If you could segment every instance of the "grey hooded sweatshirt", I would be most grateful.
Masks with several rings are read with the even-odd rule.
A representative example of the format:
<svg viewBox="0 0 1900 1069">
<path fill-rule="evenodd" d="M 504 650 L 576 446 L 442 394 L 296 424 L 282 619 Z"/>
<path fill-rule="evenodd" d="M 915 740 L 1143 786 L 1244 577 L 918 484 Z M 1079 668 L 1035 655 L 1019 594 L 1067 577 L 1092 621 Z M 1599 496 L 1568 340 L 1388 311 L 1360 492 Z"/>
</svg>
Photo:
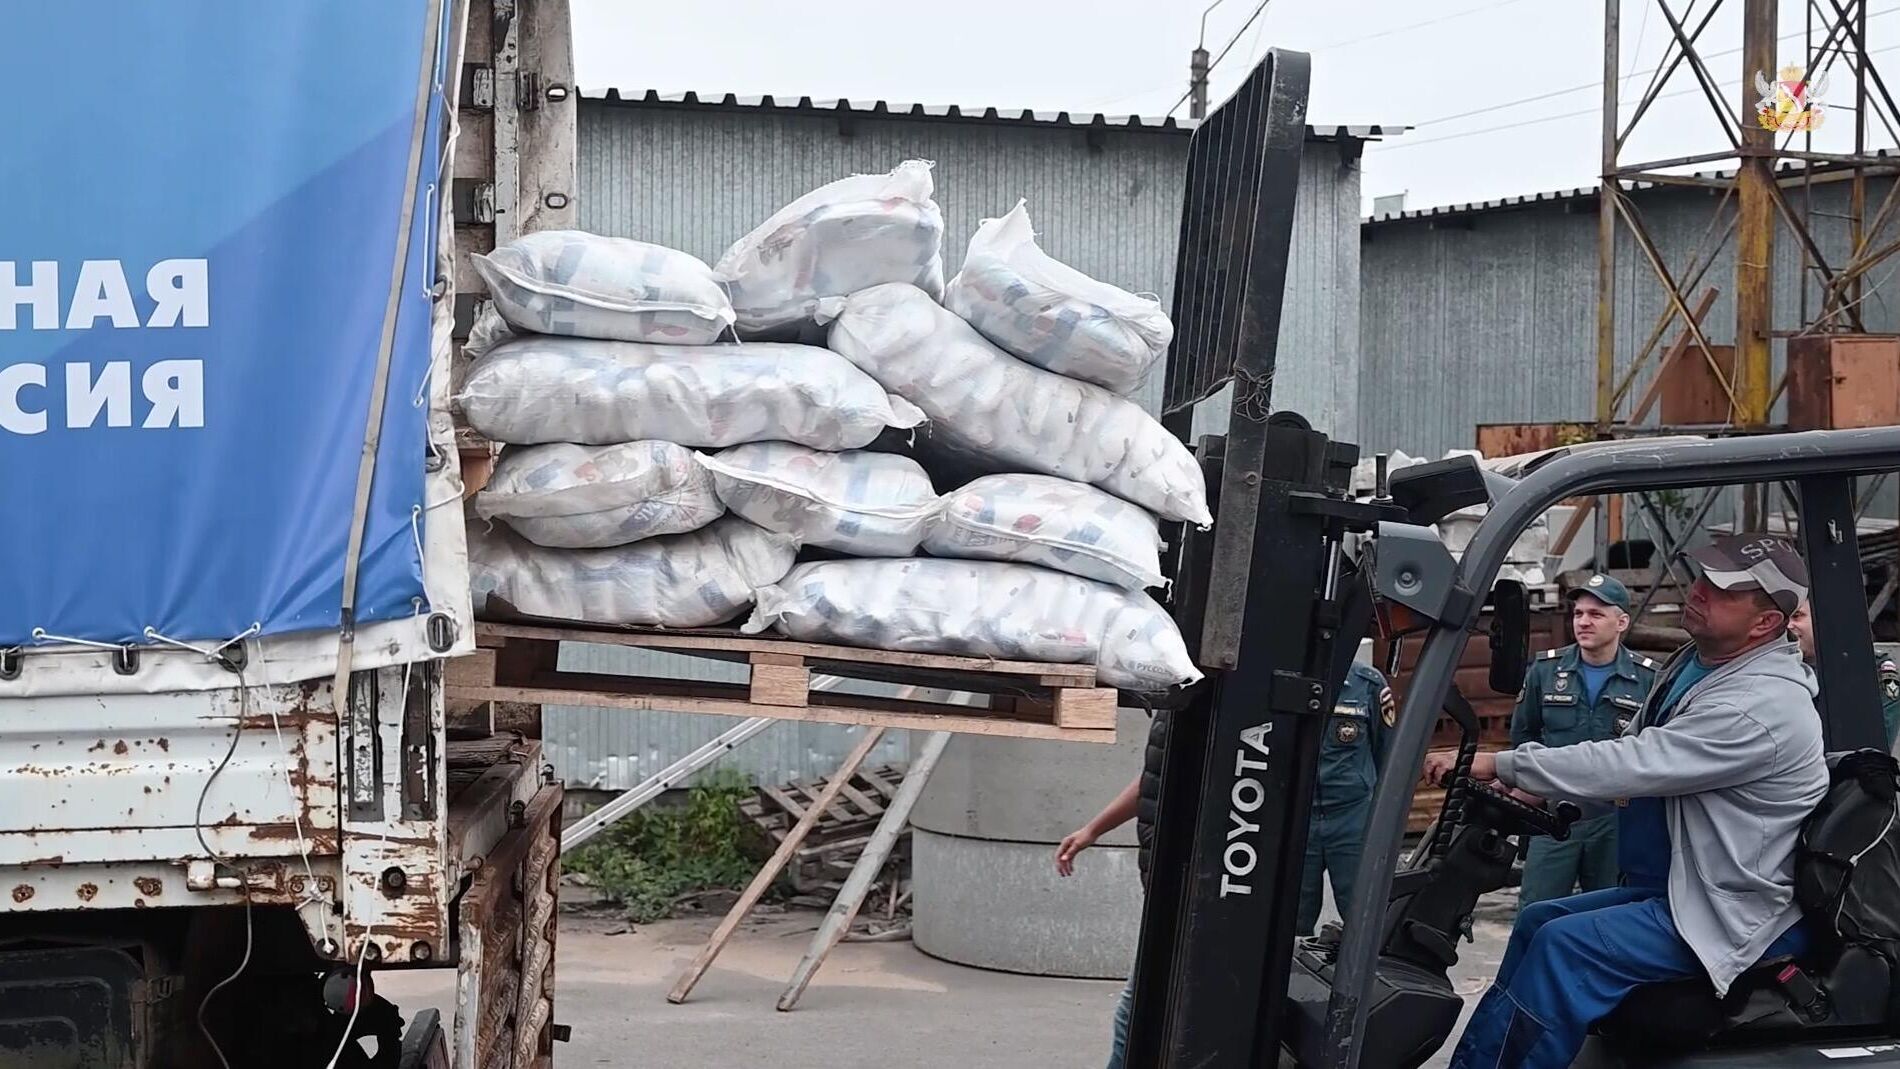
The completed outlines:
<svg viewBox="0 0 1900 1069">
<path fill-rule="evenodd" d="M 1813 701 L 1818 689 L 1793 640 L 1778 640 L 1722 664 L 1689 689 L 1664 725 L 1648 726 L 1693 647 L 1681 649 L 1665 664 L 1645 705 L 1621 737 L 1554 748 L 1529 743 L 1496 757 L 1501 782 L 1542 796 L 1590 803 L 1641 797 L 1663 797 L 1672 855 L 1666 895 L 1677 930 L 1704 966 L 1719 996 L 1800 918 L 1793 896 L 1793 856 L 1801 826 L 1825 794 L 1829 783 L 1820 719 Z"/>
</svg>

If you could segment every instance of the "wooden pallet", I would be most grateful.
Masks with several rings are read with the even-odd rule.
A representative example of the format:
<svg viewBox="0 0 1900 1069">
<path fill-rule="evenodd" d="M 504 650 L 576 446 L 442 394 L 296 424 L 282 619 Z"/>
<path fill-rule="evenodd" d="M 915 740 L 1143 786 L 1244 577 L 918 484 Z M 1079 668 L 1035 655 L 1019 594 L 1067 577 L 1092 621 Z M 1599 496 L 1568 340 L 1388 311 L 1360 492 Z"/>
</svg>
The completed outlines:
<svg viewBox="0 0 1900 1069">
<path fill-rule="evenodd" d="M 795 890 L 801 893 L 832 888 L 847 875 L 870 838 L 904 778 L 905 770 L 889 765 L 879 769 L 861 769 L 852 775 L 803 840 L 786 867 Z M 754 796 L 739 802 L 740 812 L 776 847 L 822 793 L 830 780 L 822 777 L 815 781 L 799 779 L 783 785 L 761 785 Z M 894 854 L 907 854 L 908 833 L 904 833 Z"/>
<path fill-rule="evenodd" d="M 754 717 L 1058 740 L 1113 743 L 1119 692 L 1095 682 L 1093 667 L 887 651 L 805 642 L 719 629 L 670 630 L 479 622 L 476 653 L 448 662 L 448 698 L 458 704 L 503 703 L 586 706 Z M 741 684 L 561 671 L 557 653 L 562 641 L 643 648 L 748 665 L 750 680 Z M 818 676 L 907 685 L 975 696 L 976 704 L 921 696 L 890 698 L 833 692 Z"/>
</svg>

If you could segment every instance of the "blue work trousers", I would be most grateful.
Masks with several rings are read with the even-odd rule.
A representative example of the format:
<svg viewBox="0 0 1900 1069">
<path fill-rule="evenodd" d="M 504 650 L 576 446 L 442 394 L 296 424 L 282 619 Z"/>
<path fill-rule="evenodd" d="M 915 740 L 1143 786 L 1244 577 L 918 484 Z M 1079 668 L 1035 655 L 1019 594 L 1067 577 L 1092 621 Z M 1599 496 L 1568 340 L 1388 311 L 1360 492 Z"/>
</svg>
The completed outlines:
<svg viewBox="0 0 1900 1069">
<path fill-rule="evenodd" d="M 1611 888 L 1535 904 L 1521 910 L 1495 980 L 1476 1009 L 1451 1060 L 1449 1069 L 1566 1069 L 1580 1052 L 1590 1025 L 1608 1016 L 1629 992 L 1640 986 L 1703 974 L 1703 967 L 1676 929 L 1662 888 Z M 1764 957 L 1798 954 L 1806 943 L 1799 925 L 1772 944 Z"/>
<path fill-rule="evenodd" d="M 1365 827 L 1370 810 L 1370 794 L 1347 803 L 1315 810 L 1309 825 L 1296 921 L 1296 936 L 1303 937 L 1313 935 L 1323 908 L 1323 881 L 1330 880 L 1335 904 L 1342 916 L 1349 910 L 1354 890 L 1356 873 L 1363 851 Z"/>
</svg>

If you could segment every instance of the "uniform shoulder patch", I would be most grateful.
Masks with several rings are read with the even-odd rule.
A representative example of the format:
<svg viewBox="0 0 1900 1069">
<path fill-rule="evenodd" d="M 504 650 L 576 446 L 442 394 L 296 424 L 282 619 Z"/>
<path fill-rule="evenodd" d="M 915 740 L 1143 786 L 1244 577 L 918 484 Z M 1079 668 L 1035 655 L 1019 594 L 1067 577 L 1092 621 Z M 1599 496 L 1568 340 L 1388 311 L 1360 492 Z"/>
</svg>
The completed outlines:
<svg viewBox="0 0 1900 1069">
<path fill-rule="evenodd" d="M 1537 657 L 1538 660 L 1553 660 L 1561 656 L 1562 652 L 1562 648 L 1553 648 L 1542 652 Z"/>
<path fill-rule="evenodd" d="M 1646 656 L 1640 655 L 1634 655 L 1634 659 L 1639 666 L 1645 669 L 1654 670 L 1660 668 L 1660 664 L 1654 660 Z"/>
<path fill-rule="evenodd" d="M 1378 698 L 1383 724 L 1388 728 L 1394 727 L 1396 723 L 1397 708 L 1395 696 L 1389 687 L 1381 687 Z"/>
</svg>

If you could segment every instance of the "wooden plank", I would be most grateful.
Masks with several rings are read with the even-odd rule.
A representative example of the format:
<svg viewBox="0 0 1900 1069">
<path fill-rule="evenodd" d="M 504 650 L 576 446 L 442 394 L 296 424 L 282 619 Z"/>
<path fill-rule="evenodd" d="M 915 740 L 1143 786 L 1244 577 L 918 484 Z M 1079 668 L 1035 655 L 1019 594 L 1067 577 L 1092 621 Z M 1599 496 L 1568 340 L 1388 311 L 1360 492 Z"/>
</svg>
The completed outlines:
<svg viewBox="0 0 1900 1069">
<path fill-rule="evenodd" d="M 881 815 L 885 807 L 848 781 L 842 788 L 843 795 L 859 808 L 868 818 L 875 818 Z"/>
<path fill-rule="evenodd" d="M 447 659 L 443 670 L 444 684 L 450 687 L 491 685 L 496 682 L 497 650 L 479 648 L 470 654 Z"/>
<path fill-rule="evenodd" d="M 878 705 L 882 700 L 853 695 L 825 695 L 841 703 L 798 707 L 764 706 L 742 701 L 625 693 L 599 689 L 572 689 L 560 687 L 501 687 L 473 689 L 455 696 L 510 702 L 612 708 L 646 711 L 699 713 L 745 717 L 760 717 L 818 723 L 847 724 L 1008 737 L 1113 744 L 1115 729 L 1079 729 L 985 717 L 918 711 L 895 711 Z"/>
<path fill-rule="evenodd" d="M 857 860 L 849 876 L 808 947 L 776 1005 L 780 1012 L 791 1010 L 828 955 L 849 928 L 877 875 L 889 857 L 916 801 L 923 791 L 949 740 L 949 732 L 936 732 L 928 738 L 919 757 L 907 772 L 903 786 L 874 832 L 871 841 Z"/>
<path fill-rule="evenodd" d="M 480 738 L 495 735 L 493 715 L 495 703 L 460 700 L 445 701 L 446 735 L 450 740 Z"/>
<path fill-rule="evenodd" d="M 814 804 L 824 795 L 831 794 L 834 798 L 826 810 L 826 815 L 839 824 L 848 824 L 860 818 L 852 814 L 836 797 L 849 784 L 842 785 L 834 792 L 828 784 L 817 787 L 801 779 L 793 781 L 792 786 Z"/>
<path fill-rule="evenodd" d="M 1055 690 L 1053 700 L 1054 710 L 1053 721 L 1059 727 L 1074 728 L 1115 729 L 1118 711 L 1117 691 L 1101 688 L 1063 688 Z"/>
<path fill-rule="evenodd" d="M 810 686 L 810 671 L 801 665 L 786 665 L 770 663 L 756 663 L 751 666 L 750 700 L 761 705 L 792 707 L 803 707 L 807 705 Z"/>
<path fill-rule="evenodd" d="M 493 703 L 492 719 L 495 732 L 517 732 L 527 737 L 539 739 L 542 735 L 542 710 L 539 704 L 502 701 Z"/>
<path fill-rule="evenodd" d="M 887 802 L 895 796 L 896 788 L 882 777 L 878 771 L 868 770 L 861 770 L 858 776 L 873 787 Z"/>
<path fill-rule="evenodd" d="M 809 809 L 778 847 L 731 908 L 711 937 L 676 983 L 667 996 L 669 1003 L 682 1003 L 736 930 L 737 926 L 768 888 L 793 855 L 803 839 L 817 823 L 820 814 L 837 794 L 837 789 L 828 788 L 815 805 Z M 882 738 L 883 728 L 874 728 L 862 736 L 832 777 L 832 784 L 839 785 L 848 780 Z"/>
<path fill-rule="evenodd" d="M 1026 675 L 1062 681 L 1045 685 L 1087 687 L 1095 684 L 1095 666 L 1084 664 L 1056 664 L 892 651 L 787 640 L 706 629 L 659 632 L 643 630 L 612 630 L 488 622 L 477 622 L 477 635 L 579 642 L 675 650 L 681 652 L 710 650 L 802 656 L 809 667 L 811 660 L 866 663 L 1008 675 Z"/>
<path fill-rule="evenodd" d="M 782 789 L 776 786 L 762 784 L 760 790 L 768 796 L 795 820 L 802 820 L 809 808 L 807 804 L 784 793 Z"/>
</svg>

